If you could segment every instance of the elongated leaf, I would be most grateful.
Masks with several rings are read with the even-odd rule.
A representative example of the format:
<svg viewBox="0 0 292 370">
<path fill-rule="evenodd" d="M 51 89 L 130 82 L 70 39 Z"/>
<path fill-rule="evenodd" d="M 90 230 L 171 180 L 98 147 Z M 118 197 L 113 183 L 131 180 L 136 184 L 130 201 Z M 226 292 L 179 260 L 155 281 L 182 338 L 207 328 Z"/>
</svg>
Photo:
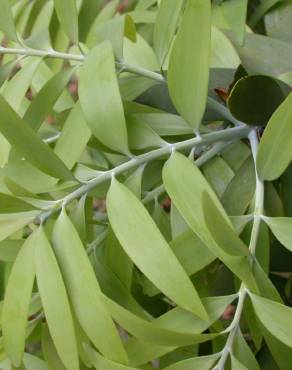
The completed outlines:
<svg viewBox="0 0 292 370">
<path fill-rule="evenodd" d="M 61 71 L 50 79 L 41 89 L 33 100 L 26 112 L 24 116 L 24 121 L 30 125 L 34 131 L 37 131 L 41 125 L 52 109 L 57 100 L 65 88 L 69 81 L 73 73 L 73 69 L 69 68 Z"/>
<path fill-rule="evenodd" d="M 56 370 L 66 370 L 57 352 L 47 326 L 43 324 L 42 329 L 42 347 L 44 355 L 46 361 L 50 367 Z"/>
<path fill-rule="evenodd" d="M 81 326 L 89 338 L 100 351 L 103 354 L 110 359 L 123 363 L 127 361 L 123 347 L 117 331 L 100 297 L 100 288 L 84 248 L 80 240 L 77 232 L 63 209 L 56 223 L 53 232 L 53 244 L 63 275 L 68 294 L 76 316 Z M 83 274 L 77 274 L 78 271 Z"/>
<path fill-rule="evenodd" d="M 161 67 L 165 59 L 170 48 L 176 29 L 182 8 L 184 0 L 162 0 L 159 9 L 154 27 L 154 49 L 156 54 Z"/>
<path fill-rule="evenodd" d="M 169 346 L 179 346 L 205 342 L 218 336 L 218 333 L 209 333 L 205 334 L 191 333 L 189 331 L 185 331 L 166 329 L 151 322 L 145 320 L 133 314 L 107 297 L 103 295 L 103 299 L 108 309 L 115 320 L 124 328 L 136 337 L 143 339 L 148 342 Z"/>
<path fill-rule="evenodd" d="M 123 108 L 116 77 L 113 51 L 110 43 L 106 41 L 90 51 L 86 59 L 80 74 L 79 89 L 80 102 L 87 122 L 93 134 L 105 145 L 112 149 L 125 154 L 129 154 L 126 126 Z"/>
<path fill-rule="evenodd" d="M 207 322 L 200 319 L 188 312 L 179 308 L 176 308 L 166 313 L 155 319 L 154 323 L 161 327 L 175 331 L 181 331 L 193 333 L 200 333 L 204 331 L 214 322 L 220 317 L 227 307 L 231 304 L 235 297 L 233 296 L 225 296 L 223 297 L 208 297 L 202 299 L 207 311 L 210 320 Z M 127 345 L 127 352 L 129 356 L 129 363 L 134 366 L 139 366 L 156 358 L 158 358 L 174 350 L 177 347 L 171 346 L 159 345 L 155 343 L 135 338 L 131 338 Z"/>
<path fill-rule="evenodd" d="M 77 11 L 76 0 L 54 0 L 54 5 L 60 22 L 63 29 L 69 38 L 73 43 L 78 44 L 78 16 Z"/>
<path fill-rule="evenodd" d="M 0 30 L 12 40 L 18 42 L 18 38 L 16 32 L 15 26 L 12 14 L 11 5 L 9 0 L 2 0 L 1 2 L 0 23 Z"/>
<path fill-rule="evenodd" d="M 6 289 L 5 297 L 3 306 L 2 317 L 2 328 L 4 344 L 5 349 L 9 357 L 15 366 L 20 366 L 23 357 L 26 333 L 26 329 L 29 311 L 29 305 L 31 297 L 35 275 L 34 256 L 34 252 L 37 240 L 37 234 L 33 233 L 25 242 L 22 247 L 13 265 Z"/>
<path fill-rule="evenodd" d="M 54 149 L 55 152 L 61 160 L 65 163 L 67 167 L 71 169 L 80 158 L 91 136 L 91 133 L 86 122 L 82 111 L 79 103 L 77 102 L 72 109 L 68 116 L 66 120 L 60 137 Z"/>
<path fill-rule="evenodd" d="M 207 95 L 209 72 L 209 62 L 211 30 L 210 22 L 211 14 L 210 0 L 188 0 L 179 31 L 174 44 L 170 58 L 168 73 L 168 83 L 170 95 L 177 110 L 195 131 L 197 132 L 205 110 Z"/>
<path fill-rule="evenodd" d="M 13 213 L 30 211 L 34 209 L 36 209 L 31 205 L 22 200 L 10 195 L 2 193 L 0 193 L 0 212 L 3 213 Z"/>
<path fill-rule="evenodd" d="M 269 300 L 265 298 L 252 294 L 250 294 L 251 300 L 256 313 L 259 320 L 266 329 L 280 341 L 292 348 L 292 339 L 291 335 L 292 325 L 292 308 L 283 305 L 283 304 Z"/>
<path fill-rule="evenodd" d="M 59 356 L 65 366 L 69 369 L 78 370 L 79 368 L 78 354 L 72 316 L 67 295 L 60 271 L 54 254 L 41 226 L 36 233 L 35 263 L 36 265 L 36 277 L 39 290 L 45 315 L 52 338 Z"/>
<path fill-rule="evenodd" d="M 0 96 L 0 110 L 1 116 L 0 127 L 0 131 L 15 149 L 31 163 L 42 171 L 54 177 L 66 180 L 70 180 L 74 179 L 71 173 L 65 165 L 51 150 L 47 145 L 43 143 L 39 137 L 33 131 L 16 113 L 5 100 L 4 98 Z"/>
<path fill-rule="evenodd" d="M 194 370 L 192 369 L 208 370 L 214 365 L 216 360 L 219 358 L 219 354 L 215 354 L 213 355 L 196 357 L 181 361 L 172 365 L 166 367 L 164 370 Z"/>
<path fill-rule="evenodd" d="M 268 123 L 260 143 L 257 160 L 257 167 L 259 175 L 263 180 L 273 180 L 279 177 L 289 165 L 292 159 L 292 149 L 291 145 L 292 137 L 292 94 L 290 94 L 274 113 Z"/>
<path fill-rule="evenodd" d="M 123 248 L 140 270 L 166 295 L 182 307 L 193 312 L 200 317 L 207 318 L 205 310 L 195 289 L 192 285 L 187 275 L 173 253 L 157 227 L 146 210 L 141 203 L 130 190 L 113 178 L 113 180 L 107 198 L 107 206 L 109 219 L 113 229 Z"/>
<path fill-rule="evenodd" d="M 34 219 L 39 213 L 39 211 L 31 211 L 29 212 L 19 213 L 1 214 L 0 217 L 0 241 L 4 240 L 6 238 L 22 228 L 27 225 L 34 220 Z"/>
<path fill-rule="evenodd" d="M 167 191 L 175 205 L 191 228 L 212 252 L 228 266 L 234 273 L 239 275 L 246 283 L 255 289 L 255 282 L 251 272 L 249 261 L 249 254 L 246 246 L 240 240 L 231 226 L 228 218 L 217 198 L 198 168 L 182 154 L 174 153 L 165 165 L 163 171 L 163 180 Z M 208 194 L 208 205 L 203 205 L 203 193 Z M 217 218 L 221 224 L 217 231 L 216 225 Z M 222 227 L 226 234 L 220 232 L 220 227 Z M 209 218 L 216 217 L 216 222 L 215 222 Z M 222 233 L 219 238 L 217 234 L 216 231 Z M 227 238 L 223 241 L 221 238 Z"/>
<path fill-rule="evenodd" d="M 264 217 L 264 220 L 268 225 L 271 230 L 275 236 L 280 242 L 281 244 L 291 251 L 292 251 L 292 220 L 291 218 L 273 217 Z"/>
</svg>

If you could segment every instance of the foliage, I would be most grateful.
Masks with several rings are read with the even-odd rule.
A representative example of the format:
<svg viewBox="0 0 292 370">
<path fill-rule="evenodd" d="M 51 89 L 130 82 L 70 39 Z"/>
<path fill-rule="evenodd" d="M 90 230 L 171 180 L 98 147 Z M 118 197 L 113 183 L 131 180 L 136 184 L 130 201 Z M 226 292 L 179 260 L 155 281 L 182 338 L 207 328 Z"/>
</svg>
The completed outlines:
<svg viewBox="0 0 292 370">
<path fill-rule="evenodd" d="M 291 41 L 292 1 L 268 0 L 134 0 L 130 1 L 72 0 L 1 0 L 0 25 L 0 210 L 1 318 L 0 369 L 55 370 L 97 369 L 102 370 L 152 369 L 178 370 L 239 369 L 292 369 L 291 253 L 292 249 L 292 94 L 292 48 Z"/>
</svg>

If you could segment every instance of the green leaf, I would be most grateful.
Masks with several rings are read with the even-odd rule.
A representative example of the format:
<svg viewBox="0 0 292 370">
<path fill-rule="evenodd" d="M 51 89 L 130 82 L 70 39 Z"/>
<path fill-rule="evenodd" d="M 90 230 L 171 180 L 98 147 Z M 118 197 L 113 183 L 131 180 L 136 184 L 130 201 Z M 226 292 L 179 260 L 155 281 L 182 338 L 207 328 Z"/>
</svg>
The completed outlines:
<svg viewBox="0 0 292 370">
<path fill-rule="evenodd" d="M 154 27 L 154 36 L 153 34 L 154 42 L 154 49 L 156 54 L 161 67 L 169 51 L 172 41 L 174 37 L 184 1 L 182 0 L 162 0 L 160 4 L 156 20 Z"/>
<path fill-rule="evenodd" d="M 209 68 L 211 29 L 210 21 L 211 15 L 211 8 L 209 0 L 188 0 L 181 24 L 170 57 L 168 73 L 168 83 L 170 95 L 175 106 L 178 111 L 195 131 L 198 131 L 205 109 L 206 105 L 209 74 Z"/>
<path fill-rule="evenodd" d="M 174 330 L 166 328 L 153 322 L 147 321 L 135 315 L 107 297 L 103 295 L 103 300 L 112 316 L 118 323 L 130 333 L 136 337 L 145 340 L 146 342 L 155 343 L 168 346 L 179 346 L 200 343 L 207 341 L 216 337 L 221 334 L 215 333 L 208 333 L 206 334 L 194 333 L 187 330 Z"/>
<path fill-rule="evenodd" d="M 39 211 L 29 211 L 31 212 L 18 213 L 4 214 L 0 214 L 0 241 L 4 240 L 6 238 L 22 228 L 27 225 L 34 220 L 34 219 L 39 213 Z"/>
<path fill-rule="evenodd" d="M 136 34 L 135 25 L 130 15 L 122 15 L 120 16 L 118 15 L 109 21 L 101 23 L 95 30 L 95 35 L 96 43 L 100 43 L 106 40 L 110 41 L 112 45 L 115 55 L 118 60 L 122 60 L 123 56 L 124 36 L 128 37 L 128 38 L 134 42 L 136 42 Z"/>
<path fill-rule="evenodd" d="M 292 251 L 292 218 L 276 217 L 263 217 L 264 220 L 280 243 L 284 246 L 289 250 Z"/>
<path fill-rule="evenodd" d="M 16 258 L 16 257 L 20 250 L 22 246 L 23 242 L 23 240 L 5 240 L 1 242 L 0 243 L 0 260 L 3 261 L 8 261 L 13 262 Z"/>
<path fill-rule="evenodd" d="M 54 151 L 58 156 L 65 164 L 70 170 L 80 158 L 85 149 L 88 142 L 91 136 L 91 132 L 87 125 L 79 102 L 77 102 L 72 109 L 69 114 L 64 124 L 62 132 L 60 137 L 54 149 Z"/>
<path fill-rule="evenodd" d="M 37 233 L 35 232 L 28 237 L 22 247 L 13 265 L 7 285 L 3 306 L 2 317 L 2 327 L 4 346 L 9 357 L 15 366 L 20 366 L 23 357 L 24 351 L 27 324 L 29 312 L 29 308 L 35 275 L 34 253 L 37 240 Z"/>
<path fill-rule="evenodd" d="M 108 216 L 112 227 L 123 248 L 132 260 L 143 273 L 166 295 L 179 305 L 184 308 L 193 312 L 200 317 L 207 318 L 205 310 L 196 291 L 183 268 L 178 261 L 147 211 L 142 204 L 129 189 L 114 179 L 113 180 L 107 196 L 107 202 Z"/>
<path fill-rule="evenodd" d="M 232 353 L 231 356 L 231 369 L 234 370 L 250 370 L 242 364 Z"/>
<path fill-rule="evenodd" d="M 264 15 L 268 10 L 281 1 L 282 0 L 264 0 L 266 1 L 261 1 L 259 5 L 258 5 L 256 9 L 253 13 L 250 19 L 250 22 L 251 26 L 255 26 L 257 23 Z"/>
<path fill-rule="evenodd" d="M 76 0 L 54 0 L 54 4 L 56 11 L 58 17 L 62 27 L 65 32 L 69 38 L 74 44 L 78 44 L 78 16 L 77 11 Z"/>
<path fill-rule="evenodd" d="M 195 333 L 200 333 L 204 331 L 222 315 L 225 310 L 232 302 L 236 298 L 232 294 L 231 296 L 215 297 L 208 297 L 202 299 L 207 311 L 209 317 L 209 321 L 204 321 L 193 315 L 189 312 L 179 308 L 175 308 L 167 312 L 155 319 L 153 323 L 160 327 L 161 327 L 175 331 Z M 171 346 L 159 345 L 155 343 L 135 338 L 131 338 L 128 343 L 127 350 L 129 357 L 129 361 L 131 365 L 138 366 L 175 350 L 176 346 Z"/>
<path fill-rule="evenodd" d="M 265 328 L 280 341 L 292 348 L 292 339 L 291 335 L 292 325 L 292 308 L 284 305 L 253 294 L 250 294 L 253 306 L 257 315 L 258 319 Z"/>
<path fill-rule="evenodd" d="M 129 155 L 127 133 L 123 108 L 116 77 L 113 51 L 110 43 L 106 41 L 100 45 L 91 50 L 87 56 L 81 72 L 80 71 L 79 90 L 80 102 L 87 122 L 93 134 L 105 145 L 112 149 L 127 155 Z"/>
<path fill-rule="evenodd" d="M 248 249 L 238 237 L 232 228 L 230 222 L 219 201 L 198 168 L 191 161 L 181 154 L 175 152 L 166 163 L 163 170 L 163 180 L 167 191 L 175 205 L 191 228 L 211 251 L 215 255 L 225 263 L 229 268 L 249 285 L 255 289 L 255 282 L 251 272 Z M 206 194 L 206 199 L 203 206 L 203 194 Z"/>
<path fill-rule="evenodd" d="M 42 327 L 42 339 L 41 344 L 42 342 L 42 348 L 44 355 L 44 357 L 48 365 L 51 369 L 60 370 L 66 370 L 57 352 L 55 347 L 51 336 L 50 335 L 47 325 L 43 324 Z"/>
<path fill-rule="evenodd" d="M 78 354 L 72 316 L 66 291 L 60 271 L 54 254 L 50 244 L 41 226 L 36 233 L 35 263 L 36 265 L 36 275 L 37 283 L 48 327 L 59 356 L 66 368 L 74 370 L 79 370 L 79 365 Z"/>
<path fill-rule="evenodd" d="M 0 212 L 3 213 L 13 213 L 30 211 L 35 209 L 36 208 L 22 200 L 10 195 L 2 193 L 0 193 Z"/>
<path fill-rule="evenodd" d="M 278 107 L 284 100 L 290 90 L 283 82 L 271 77 L 263 75 L 253 75 L 244 77 L 238 80 L 231 91 L 228 100 L 228 107 L 233 116 L 244 123 L 254 126 L 265 126 L 268 122 L 272 115 Z"/>
<path fill-rule="evenodd" d="M 24 116 L 24 121 L 28 123 L 34 131 L 38 131 L 41 125 L 52 109 L 57 100 L 65 88 L 69 81 L 73 73 L 74 69 L 73 68 L 70 68 L 62 70 L 50 79 L 48 81 L 41 89 L 35 97 L 27 110 Z"/>
<path fill-rule="evenodd" d="M 13 41 L 18 42 L 18 39 L 16 31 L 12 13 L 11 4 L 9 0 L 2 0 L 1 2 L 0 23 L 0 30 Z"/>
<path fill-rule="evenodd" d="M 214 365 L 216 360 L 218 359 L 220 355 L 218 354 L 212 354 L 214 355 L 196 357 L 187 359 L 166 367 L 162 370 L 194 370 L 192 369 L 209 370 Z"/>
<path fill-rule="evenodd" d="M 16 62 L 17 61 L 13 60 L 8 62 L 7 63 L 2 65 L 0 68 L 0 88 L 9 76 L 15 66 Z"/>
<path fill-rule="evenodd" d="M 68 168 L 65 165 L 51 150 L 17 114 L 10 106 L 3 97 L 0 96 L 0 110 L 1 114 L 0 129 L 1 132 L 14 148 L 29 161 L 33 165 L 49 175 L 64 180 L 70 180 L 74 179 Z"/>
<path fill-rule="evenodd" d="M 53 232 L 53 244 L 56 255 L 63 274 L 63 276 L 70 300 L 76 316 L 82 328 L 89 338 L 100 351 L 103 354 L 110 359 L 123 363 L 127 362 L 126 356 L 120 338 L 113 322 L 100 297 L 100 288 L 89 260 L 78 234 L 65 212 L 64 209 L 56 222 Z M 82 271 L 82 274 L 77 274 L 78 271 Z"/>
<path fill-rule="evenodd" d="M 289 165 L 292 159 L 292 151 L 291 147 L 292 135 L 292 92 L 273 114 L 265 130 L 262 138 L 260 144 L 257 159 L 257 168 L 259 176 L 263 180 L 273 180 L 279 177 Z"/>
<path fill-rule="evenodd" d="M 239 329 L 234 339 L 232 350 L 233 353 L 236 357 L 247 369 L 252 370 L 260 370 L 260 368 L 251 349 L 247 343 L 243 335 Z"/>
</svg>

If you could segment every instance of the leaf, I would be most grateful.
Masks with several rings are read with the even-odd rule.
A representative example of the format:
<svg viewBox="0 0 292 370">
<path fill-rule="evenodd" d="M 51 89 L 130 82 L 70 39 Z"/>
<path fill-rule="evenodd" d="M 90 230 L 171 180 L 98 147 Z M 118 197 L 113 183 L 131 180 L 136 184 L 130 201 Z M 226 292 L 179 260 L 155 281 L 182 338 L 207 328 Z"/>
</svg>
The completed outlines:
<svg viewBox="0 0 292 370">
<path fill-rule="evenodd" d="M 99 25 L 97 27 L 95 31 L 95 40 L 94 46 L 96 43 L 100 43 L 106 40 L 110 41 L 112 45 L 113 49 L 115 55 L 118 60 L 122 60 L 123 56 L 124 36 L 128 37 L 128 38 L 134 42 L 136 42 L 136 34 L 135 25 L 130 15 L 120 15 L 122 16 L 117 16 L 107 22 L 103 22 Z"/>
<path fill-rule="evenodd" d="M 97 348 L 108 358 L 118 362 L 125 363 L 127 362 L 126 356 L 120 338 L 113 322 L 100 297 L 100 288 L 89 260 L 83 245 L 79 238 L 78 234 L 65 212 L 64 209 L 56 222 L 53 232 L 53 246 L 61 269 L 72 307 L 79 322 L 84 331 Z M 82 274 L 77 274 L 76 271 L 82 271 Z M 106 337 L 103 333 L 107 333 Z"/>
<path fill-rule="evenodd" d="M 162 66 L 169 51 L 172 41 L 174 37 L 179 19 L 182 9 L 183 4 L 183 0 L 162 0 L 160 4 L 155 24 L 154 25 L 154 36 L 153 34 L 154 42 L 154 49 L 158 59 L 160 66 Z"/>
<path fill-rule="evenodd" d="M 270 228 L 272 232 L 282 245 L 286 247 L 288 250 L 292 251 L 292 218 L 278 217 L 264 217 L 263 219 L 269 227 Z"/>
<path fill-rule="evenodd" d="M 286 97 L 290 88 L 281 81 L 271 77 L 263 75 L 253 75 L 244 77 L 238 80 L 231 91 L 228 100 L 228 107 L 233 116 L 239 120 L 249 125 L 256 126 L 266 126 L 273 113 L 284 100 Z"/>
<path fill-rule="evenodd" d="M 77 102 L 72 109 L 69 114 L 64 124 L 63 129 L 55 147 L 54 151 L 58 156 L 65 164 L 70 170 L 80 158 L 85 149 L 88 142 L 91 136 L 91 132 L 87 125 L 79 102 Z"/>
<path fill-rule="evenodd" d="M 209 72 L 209 67 L 211 28 L 210 24 L 211 12 L 210 0 L 188 0 L 181 24 L 171 53 L 168 71 L 168 85 L 171 98 L 177 110 L 195 131 L 197 132 L 205 110 L 207 95 Z"/>
<path fill-rule="evenodd" d="M 225 296 L 221 297 L 208 297 L 202 299 L 207 311 L 209 317 L 209 321 L 204 321 L 184 310 L 179 308 L 175 308 L 165 313 L 152 322 L 158 326 L 175 331 L 194 333 L 199 333 L 204 331 L 221 316 L 227 307 L 231 304 L 235 297 L 233 296 Z M 128 343 L 127 350 L 130 364 L 134 366 L 139 366 L 156 358 L 158 358 L 174 350 L 177 346 L 171 346 L 159 345 L 155 343 L 135 338 L 131 338 Z"/>
<path fill-rule="evenodd" d="M 233 353 L 236 357 L 247 369 L 252 370 L 260 370 L 260 368 L 251 349 L 244 338 L 244 337 L 240 330 L 239 330 L 236 335 L 234 339 L 232 350 Z"/>
<path fill-rule="evenodd" d="M 183 268 L 178 261 L 152 219 L 141 203 L 130 190 L 116 180 L 114 178 L 107 196 L 107 207 L 109 220 L 114 231 L 123 248 L 132 260 L 143 273 L 166 295 L 179 305 L 184 308 L 191 311 L 200 317 L 207 318 L 205 310 L 196 291 Z M 141 235 L 146 237 L 141 239 Z"/>
<path fill-rule="evenodd" d="M 292 340 L 291 336 L 292 324 L 292 308 L 284 305 L 253 294 L 250 294 L 253 306 L 257 315 L 257 317 L 263 326 L 273 335 L 280 341 L 292 348 Z"/>
<path fill-rule="evenodd" d="M 198 168 L 189 160 L 181 154 L 175 152 L 166 163 L 163 170 L 163 180 L 167 191 L 175 205 L 191 228 L 211 251 L 220 259 L 236 274 L 250 286 L 255 288 L 255 281 L 251 273 L 248 249 L 240 240 L 232 228 L 229 220 L 222 206 Z M 206 199 L 203 204 L 203 194 L 206 194 Z"/>
<path fill-rule="evenodd" d="M 12 268 L 6 289 L 2 313 L 2 327 L 4 346 L 9 357 L 15 366 L 20 366 L 24 354 L 24 350 L 26 334 L 26 329 L 29 312 L 29 308 L 35 275 L 34 256 L 34 252 L 36 245 L 37 233 L 32 233 L 26 240 L 17 256 Z"/>
<path fill-rule="evenodd" d="M 42 348 L 46 361 L 50 368 L 57 370 L 66 370 L 66 369 L 63 364 L 59 357 L 48 329 L 46 325 L 44 323 L 42 326 Z"/>
<path fill-rule="evenodd" d="M 13 61 L 10 61 L 5 64 L 1 65 L 0 70 L 0 88 L 9 76 L 15 66 L 16 63 L 15 60 L 11 60 Z"/>
<path fill-rule="evenodd" d="M 231 356 L 231 366 L 232 370 L 248 370 L 248 368 L 243 365 L 232 353 Z"/>
<path fill-rule="evenodd" d="M 194 370 L 192 369 L 208 370 L 214 365 L 216 360 L 219 358 L 219 354 L 212 354 L 214 355 L 196 357 L 194 358 L 189 358 L 189 359 L 178 362 L 163 369 L 164 370 Z"/>
<path fill-rule="evenodd" d="M 16 257 L 20 250 L 22 246 L 23 242 L 23 240 L 5 240 L 1 242 L 0 243 L 0 260 L 2 261 L 6 261 L 13 262 L 16 258 Z"/>
<path fill-rule="evenodd" d="M 74 44 L 78 44 L 78 17 L 76 4 L 76 0 L 54 0 L 54 4 L 56 11 L 58 17 L 62 27 L 65 32 L 69 38 Z"/>
<path fill-rule="evenodd" d="M 10 1 L 8 0 L 2 0 L 1 2 L 0 23 L 0 30 L 7 36 L 12 40 L 18 43 L 18 39 L 16 31 L 12 13 Z"/>
<path fill-rule="evenodd" d="M 4 240 L 15 232 L 19 230 L 33 221 L 35 217 L 39 214 L 39 211 L 32 211 L 28 212 L 18 213 L 4 214 L 0 214 L 0 241 Z"/>
<path fill-rule="evenodd" d="M 129 155 L 127 133 L 124 112 L 116 78 L 113 51 L 110 43 L 106 41 L 101 44 L 90 51 L 86 58 L 84 65 L 80 73 L 79 88 L 80 103 L 87 122 L 93 134 L 100 141 L 105 145 L 112 149 L 127 155 Z"/>
<path fill-rule="evenodd" d="M 4 98 L 0 96 L 0 110 L 1 114 L 0 129 L 1 132 L 14 148 L 32 164 L 49 175 L 64 180 L 70 180 L 74 179 L 68 168 L 64 164 L 38 136 L 34 132 L 16 113 L 5 100 Z"/>
<path fill-rule="evenodd" d="M 266 1 L 261 1 L 252 15 L 250 19 L 250 22 L 251 26 L 255 26 L 259 20 L 263 17 L 266 12 L 276 4 L 282 0 L 264 0 Z"/>
<path fill-rule="evenodd" d="M 66 291 L 58 265 L 50 244 L 46 237 L 42 227 L 36 231 L 36 244 L 35 253 L 36 275 L 37 283 L 48 327 L 59 356 L 66 368 L 74 370 L 79 370 L 79 365 L 78 354 L 72 316 Z"/>
<path fill-rule="evenodd" d="M 265 130 L 262 138 L 260 144 L 257 157 L 257 168 L 259 176 L 263 180 L 273 180 L 279 177 L 289 165 L 292 159 L 292 151 L 291 147 L 292 133 L 292 92 L 273 114 Z"/>
<path fill-rule="evenodd" d="M 32 102 L 29 107 L 25 113 L 23 120 L 28 123 L 34 131 L 38 131 L 41 125 L 52 109 L 57 100 L 65 88 L 69 81 L 73 73 L 74 69 L 69 67 L 68 69 L 62 70 L 50 79 L 48 81 L 42 88 L 34 98 Z"/>
<path fill-rule="evenodd" d="M 200 343 L 207 341 L 216 337 L 221 334 L 215 333 L 200 334 L 198 333 L 193 334 L 189 331 L 172 330 L 164 328 L 159 325 L 145 320 L 133 314 L 107 297 L 103 295 L 103 300 L 112 316 L 121 326 L 134 336 L 145 340 L 146 342 L 155 343 L 168 346 L 179 346 Z"/>
<path fill-rule="evenodd" d="M 35 209 L 35 207 L 24 201 L 8 194 L 0 193 L 0 212 L 3 213 L 13 213 L 30 211 Z"/>
</svg>

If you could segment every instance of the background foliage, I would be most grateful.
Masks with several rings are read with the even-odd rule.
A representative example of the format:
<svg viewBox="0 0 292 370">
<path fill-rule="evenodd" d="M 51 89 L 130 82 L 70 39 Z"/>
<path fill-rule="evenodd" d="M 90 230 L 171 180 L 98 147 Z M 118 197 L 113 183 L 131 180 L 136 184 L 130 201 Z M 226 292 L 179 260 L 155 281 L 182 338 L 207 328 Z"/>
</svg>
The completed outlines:
<svg viewBox="0 0 292 370">
<path fill-rule="evenodd" d="M 207 369 L 291 370 L 292 366 L 291 252 L 292 248 L 292 49 L 291 42 L 292 1 L 268 0 L 141 0 L 137 1 L 65 0 L 1 0 L 0 23 L 1 48 L 0 85 L 0 277 L 1 312 L 0 369 L 71 370 L 95 368 L 101 370 L 154 369 L 176 370 Z"/>
</svg>

